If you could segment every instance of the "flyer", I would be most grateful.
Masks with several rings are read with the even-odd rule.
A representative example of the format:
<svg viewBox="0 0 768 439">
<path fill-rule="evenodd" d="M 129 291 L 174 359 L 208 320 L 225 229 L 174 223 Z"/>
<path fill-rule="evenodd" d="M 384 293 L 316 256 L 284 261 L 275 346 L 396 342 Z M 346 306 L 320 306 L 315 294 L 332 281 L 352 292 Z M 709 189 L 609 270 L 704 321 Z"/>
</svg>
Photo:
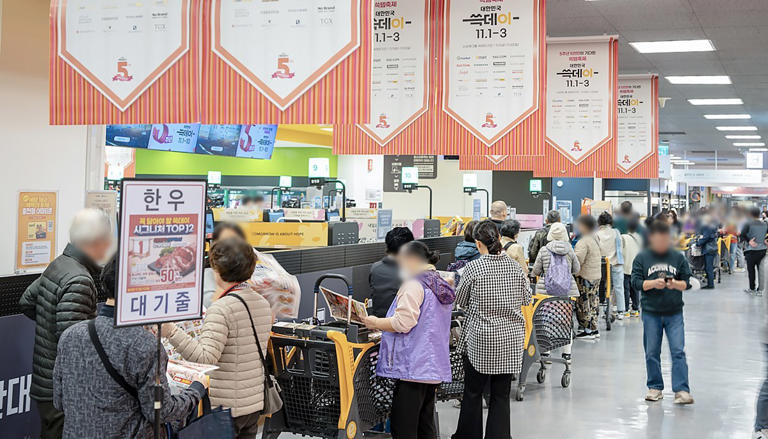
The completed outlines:
<svg viewBox="0 0 768 439">
<path fill-rule="evenodd" d="M 372 123 L 357 125 L 367 134 L 383 147 L 428 109 L 429 57 L 430 13 L 429 6 L 430 0 L 410 0 L 408 1 L 374 1 L 371 28 L 373 44 L 371 55 L 371 78 L 370 87 Z"/>
<path fill-rule="evenodd" d="M 578 164 L 613 138 L 614 132 L 615 96 L 613 71 L 612 46 L 613 37 L 609 36 L 596 37 L 548 38 L 547 51 L 546 126 L 546 141 L 559 151 L 573 163 Z"/>
<path fill-rule="evenodd" d="M 212 51 L 246 79 L 283 111 L 339 63 L 360 46 L 360 0 L 325 0 L 321 2 L 313 0 L 267 1 L 212 0 Z"/>
<path fill-rule="evenodd" d="M 320 289 L 324 297 L 333 318 L 340 321 L 346 321 L 348 316 L 350 300 L 348 296 L 342 295 L 326 288 L 321 286 Z M 351 302 L 352 309 L 351 310 L 350 320 L 355 323 L 363 324 L 363 319 L 368 316 L 367 310 L 365 304 L 356 300 L 352 299 Z"/>
<path fill-rule="evenodd" d="M 55 257 L 56 245 L 57 202 L 58 192 L 53 191 L 47 192 L 27 192 L 23 191 L 18 193 L 17 228 L 15 272 L 45 268 Z"/>
<path fill-rule="evenodd" d="M 206 182 L 200 181 L 124 180 L 121 195 L 121 225 L 119 245 L 119 273 L 117 298 L 116 326 L 123 326 L 198 319 L 202 314 L 202 289 L 205 199 L 206 195 Z"/>
<path fill-rule="evenodd" d="M 490 147 L 538 108 L 539 82 L 539 0 L 499 0 L 491 2 L 484 0 L 446 0 L 445 15 L 445 58 L 443 110 Z"/>
<path fill-rule="evenodd" d="M 656 134 L 658 130 L 656 120 L 658 103 L 655 96 L 657 94 L 654 89 L 654 77 L 650 75 L 627 76 L 619 76 L 618 92 L 617 166 L 626 174 L 654 153 L 657 138 Z"/>
</svg>

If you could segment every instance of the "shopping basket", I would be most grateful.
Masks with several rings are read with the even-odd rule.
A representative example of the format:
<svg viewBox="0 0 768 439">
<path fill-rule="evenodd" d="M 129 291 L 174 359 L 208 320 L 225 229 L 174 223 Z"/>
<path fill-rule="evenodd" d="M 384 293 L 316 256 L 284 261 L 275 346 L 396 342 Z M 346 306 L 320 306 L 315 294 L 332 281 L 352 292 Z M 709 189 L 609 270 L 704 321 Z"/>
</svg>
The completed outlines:
<svg viewBox="0 0 768 439">
<path fill-rule="evenodd" d="M 266 419 L 263 435 L 265 439 L 275 439 L 283 432 L 333 439 L 351 439 L 363 437 L 363 432 L 386 419 L 390 412 L 395 381 L 376 376 L 376 367 L 379 350 L 379 340 L 374 338 L 364 329 L 349 321 L 323 325 L 317 324 L 316 306 L 313 324 L 299 323 L 277 323 L 273 328 L 269 350 L 276 377 L 282 389 L 283 409 Z M 319 285 L 324 279 L 335 278 L 344 281 L 348 287 L 348 294 L 351 299 L 352 292 L 349 282 L 342 275 L 324 275 L 319 278 L 315 285 L 315 294 L 319 294 Z"/>
<path fill-rule="evenodd" d="M 449 358 L 450 358 L 452 381 L 447 383 L 442 383 L 438 388 L 436 397 L 438 401 L 461 400 L 463 396 L 464 386 L 464 370 L 463 355 L 459 349 L 459 343 L 464 315 L 463 311 L 453 311 L 452 315 Z"/>
<path fill-rule="evenodd" d="M 559 297 L 535 294 L 531 305 L 524 306 L 522 310 L 525 322 L 525 333 L 523 361 L 515 397 L 517 401 L 523 401 L 526 385 L 526 380 L 529 369 L 536 363 L 540 364 L 537 376 L 537 382 L 543 383 L 546 377 L 547 369 L 542 357 L 542 353 L 547 353 L 570 344 L 573 338 L 573 319 L 574 301 L 568 297 Z M 565 369 L 561 378 L 561 385 L 565 388 L 569 387 L 571 379 L 571 365 L 570 360 L 558 358 L 548 358 L 553 363 L 563 364 Z"/>
</svg>

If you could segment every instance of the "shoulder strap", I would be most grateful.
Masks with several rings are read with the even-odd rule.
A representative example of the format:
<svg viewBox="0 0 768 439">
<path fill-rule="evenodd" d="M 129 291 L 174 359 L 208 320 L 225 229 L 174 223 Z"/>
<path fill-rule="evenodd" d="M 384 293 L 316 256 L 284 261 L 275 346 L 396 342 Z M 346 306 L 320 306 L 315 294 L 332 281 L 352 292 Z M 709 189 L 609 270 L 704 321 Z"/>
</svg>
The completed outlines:
<svg viewBox="0 0 768 439">
<path fill-rule="evenodd" d="M 98 337 L 95 326 L 95 319 L 88 320 L 88 328 L 89 336 L 103 365 L 108 373 L 116 383 L 120 385 L 125 391 L 138 401 L 138 393 L 137 389 L 129 385 L 125 379 L 116 371 L 109 359 Z"/>
<path fill-rule="evenodd" d="M 252 317 L 250 310 L 247 304 L 243 298 L 239 295 L 235 293 L 229 293 L 229 296 L 233 297 L 239 300 L 244 306 L 247 312 L 252 329 L 254 337 L 256 341 L 258 352 L 264 369 L 265 379 L 267 386 L 272 387 L 272 379 L 266 379 L 269 372 L 268 364 L 265 359 L 260 343 L 256 329 Z"/>
<path fill-rule="evenodd" d="M 511 242 L 506 243 L 503 248 L 504 250 L 505 251 L 515 243 L 514 241 L 509 241 Z"/>
</svg>

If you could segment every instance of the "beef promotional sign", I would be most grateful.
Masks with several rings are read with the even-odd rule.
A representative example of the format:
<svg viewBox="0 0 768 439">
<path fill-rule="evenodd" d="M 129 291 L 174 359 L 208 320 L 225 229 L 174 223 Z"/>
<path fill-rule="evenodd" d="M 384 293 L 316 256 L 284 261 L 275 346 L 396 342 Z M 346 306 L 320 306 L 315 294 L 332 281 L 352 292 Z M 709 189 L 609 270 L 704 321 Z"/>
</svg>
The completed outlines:
<svg viewBox="0 0 768 439">
<path fill-rule="evenodd" d="M 121 223 L 119 250 L 119 270 L 117 296 L 116 326 L 128 326 L 197 319 L 202 317 L 202 290 L 206 185 L 203 181 L 124 180 L 121 193 Z"/>
<path fill-rule="evenodd" d="M 539 33 L 539 2 L 535 0 L 446 0 L 445 35 L 444 97 L 443 110 L 488 146 L 494 144 L 537 109 L 539 90 L 538 71 Z"/>
</svg>

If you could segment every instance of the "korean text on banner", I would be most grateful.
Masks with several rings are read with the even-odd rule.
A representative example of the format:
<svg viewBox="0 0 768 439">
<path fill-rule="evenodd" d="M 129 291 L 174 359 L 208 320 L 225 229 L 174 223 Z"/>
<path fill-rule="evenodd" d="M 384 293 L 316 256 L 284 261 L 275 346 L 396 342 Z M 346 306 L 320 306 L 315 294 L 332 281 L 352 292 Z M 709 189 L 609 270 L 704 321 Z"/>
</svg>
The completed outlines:
<svg viewBox="0 0 768 439">
<path fill-rule="evenodd" d="M 45 268 L 53 259 L 56 251 L 57 192 L 19 192 L 18 197 L 16 255 L 15 272 Z"/>
<path fill-rule="evenodd" d="M 206 183 L 201 181 L 124 180 L 121 192 L 121 207 L 119 251 L 119 265 L 117 298 L 116 326 L 125 326 L 197 319 L 202 317 L 202 290 Z"/>
</svg>

